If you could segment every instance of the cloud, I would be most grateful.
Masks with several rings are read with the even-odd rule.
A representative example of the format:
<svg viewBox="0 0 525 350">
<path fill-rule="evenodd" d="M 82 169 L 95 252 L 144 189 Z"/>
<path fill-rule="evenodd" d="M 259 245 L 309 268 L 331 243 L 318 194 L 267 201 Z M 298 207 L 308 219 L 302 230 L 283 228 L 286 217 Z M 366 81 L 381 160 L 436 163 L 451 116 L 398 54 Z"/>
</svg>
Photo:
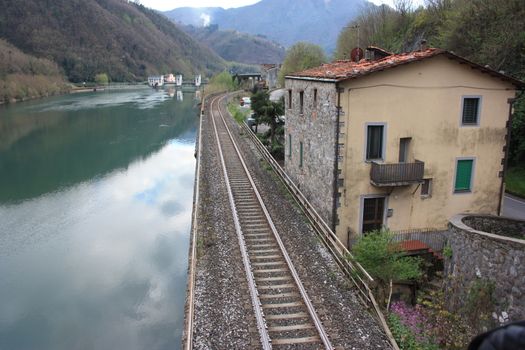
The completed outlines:
<svg viewBox="0 0 525 350">
<path fill-rule="evenodd" d="M 200 16 L 203 22 L 203 26 L 206 27 L 210 25 L 211 20 L 211 16 L 207 14 L 203 13 Z"/>
</svg>

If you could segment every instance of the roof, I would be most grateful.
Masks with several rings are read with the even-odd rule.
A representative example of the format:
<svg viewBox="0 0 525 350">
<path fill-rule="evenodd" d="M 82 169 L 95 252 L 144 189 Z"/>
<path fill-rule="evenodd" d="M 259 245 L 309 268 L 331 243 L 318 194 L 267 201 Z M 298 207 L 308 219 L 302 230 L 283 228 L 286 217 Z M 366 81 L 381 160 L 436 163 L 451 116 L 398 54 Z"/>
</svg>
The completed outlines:
<svg viewBox="0 0 525 350">
<path fill-rule="evenodd" d="M 460 63 L 469 65 L 472 68 L 508 82 L 521 89 L 525 89 L 525 83 L 522 81 L 500 72 L 494 70 L 486 66 L 482 66 L 459 56 L 449 51 L 436 48 L 429 48 L 425 50 L 398 54 L 392 54 L 384 58 L 372 61 L 363 59 L 358 62 L 354 62 L 350 60 L 339 60 L 317 67 L 291 74 L 286 76 L 286 78 L 296 79 L 317 80 L 326 80 L 335 82 L 358 78 L 372 73 L 427 59 L 433 57 L 441 55 L 445 56 Z"/>
<path fill-rule="evenodd" d="M 279 65 L 277 64 L 262 64 L 260 65 L 262 69 L 267 70 L 275 68 L 278 68 Z"/>
</svg>

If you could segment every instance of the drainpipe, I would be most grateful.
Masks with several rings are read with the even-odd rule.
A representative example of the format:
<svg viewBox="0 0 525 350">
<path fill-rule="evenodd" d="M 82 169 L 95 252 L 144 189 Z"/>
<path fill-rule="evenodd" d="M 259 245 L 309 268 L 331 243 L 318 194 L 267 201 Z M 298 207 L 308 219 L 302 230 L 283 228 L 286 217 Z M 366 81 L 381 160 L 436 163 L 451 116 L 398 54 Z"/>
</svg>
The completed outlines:
<svg viewBox="0 0 525 350">
<path fill-rule="evenodd" d="M 339 147 L 340 122 L 341 100 L 341 96 L 342 90 L 336 82 L 335 86 L 337 94 L 337 104 L 336 108 L 337 112 L 336 114 L 335 133 L 335 140 L 334 155 L 335 153 L 333 176 L 334 176 L 333 187 L 333 192 L 332 215 L 332 230 L 335 234 L 336 230 L 337 212 L 338 179 L 338 169 Z"/>
<path fill-rule="evenodd" d="M 513 98 L 508 99 L 509 108 L 507 124 L 507 131 L 505 147 L 504 161 L 501 179 L 500 190 L 500 196 L 498 206 L 498 216 L 502 216 L 502 205 L 504 193 L 503 194 L 504 189 L 505 177 L 507 171 L 508 163 L 508 158 L 511 139 L 511 135 L 513 115 L 512 111 L 513 109 L 513 105 L 518 97 Z M 523 95 L 523 89 L 522 91 Z"/>
</svg>

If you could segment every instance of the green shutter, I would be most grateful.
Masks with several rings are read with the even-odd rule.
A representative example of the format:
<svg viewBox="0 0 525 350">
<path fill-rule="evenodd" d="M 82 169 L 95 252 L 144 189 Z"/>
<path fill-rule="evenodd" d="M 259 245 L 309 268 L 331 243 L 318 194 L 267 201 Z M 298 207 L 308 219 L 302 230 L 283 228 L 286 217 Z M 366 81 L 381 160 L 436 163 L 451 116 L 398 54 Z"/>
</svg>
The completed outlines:
<svg viewBox="0 0 525 350">
<path fill-rule="evenodd" d="M 462 191 L 470 191 L 472 172 L 473 160 L 458 160 L 457 163 L 456 176 L 455 187 L 455 191 L 459 192 Z"/>
</svg>

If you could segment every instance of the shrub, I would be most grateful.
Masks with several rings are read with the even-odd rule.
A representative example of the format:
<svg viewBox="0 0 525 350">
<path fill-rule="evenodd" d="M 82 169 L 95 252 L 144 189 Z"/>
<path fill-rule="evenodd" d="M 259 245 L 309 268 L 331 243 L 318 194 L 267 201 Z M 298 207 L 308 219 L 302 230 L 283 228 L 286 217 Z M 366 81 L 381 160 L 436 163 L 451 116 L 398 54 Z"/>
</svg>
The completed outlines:
<svg viewBox="0 0 525 350">
<path fill-rule="evenodd" d="M 422 273 L 420 266 L 420 259 L 411 257 L 406 257 L 403 252 L 398 249 L 398 245 L 393 240 L 393 236 L 391 232 L 382 230 L 383 231 L 374 231 L 360 237 L 357 241 L 352 250 L 355 258 L 373 277 L 385 282 L 392 280 L 414 280 L 420 277 Z"/>
</svg>

